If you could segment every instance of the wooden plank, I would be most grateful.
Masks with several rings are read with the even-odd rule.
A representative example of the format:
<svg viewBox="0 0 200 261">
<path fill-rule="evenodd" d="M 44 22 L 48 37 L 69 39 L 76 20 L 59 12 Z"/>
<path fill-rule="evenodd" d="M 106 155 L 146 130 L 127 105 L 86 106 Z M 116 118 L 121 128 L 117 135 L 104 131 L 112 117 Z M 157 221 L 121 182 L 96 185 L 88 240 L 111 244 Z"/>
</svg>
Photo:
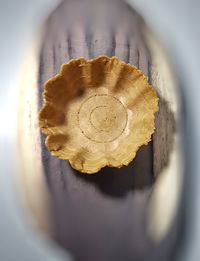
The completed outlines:
<svg viewBox="0 0 200 261">
<path fill-rule="evenodd" d="M 42 162 L 51 195 L 51 202 L 55 240 L 65 248 L 69 249 L 78 260 L 129 260 L 146 255 L 150 245 L 145 235 L 144 226 L 145 211 L 148 188 L 152 185 L 153 177 L 152 142 L 147 146 L 143 146 L 139 151 L 134 161 L 128 166 L 120 169 L 110 168 L 105 168 L 95 175 L 88 176 L 79 173 L 71 168 L 68 163 L 51 156 L 44 144 L 44 136 L 41 136 L 42 142 Z M 123 60 L 139 67 L 145 74 L 149 75 L 149 65 L 150 57 L 142 33 L 142 22 L 140 17 L 123 2 L 119 1 L 95 1 L 89 4 L 87 0 L 81 2 L 66 1 L 52 14 L 47 23 L 46 31 L 41 50 L 39 76 L 39 108 L 42 103 L 43 83 L 58 72 L 61 64 L 66 62 L 70 59 L 82 56 L 88 59 L 101 55 L 116 56 Z"/>
</svg>

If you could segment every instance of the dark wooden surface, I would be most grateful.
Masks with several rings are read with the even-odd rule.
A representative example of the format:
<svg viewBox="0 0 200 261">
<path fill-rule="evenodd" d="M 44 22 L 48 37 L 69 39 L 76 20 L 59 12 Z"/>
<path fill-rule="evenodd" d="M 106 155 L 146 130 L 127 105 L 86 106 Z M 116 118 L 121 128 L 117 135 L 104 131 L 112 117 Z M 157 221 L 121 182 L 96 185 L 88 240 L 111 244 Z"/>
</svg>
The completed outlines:
<svg viewBox="0 0 200 261">
<path fill-rule="evenodd" d="M 44 144 L 45 138 L 42 134 L 42 159 L 44 171 L 51 195 L 51 205 L 53 220 L 54 237 L 57 242 L 72 253 L 76 260 L 90 261 L 119 260 L 142 260 L 150 254 L 152 246 L 146 235 L 145 228 L 145 214 L 150 189 L 153 182 L 153 175 L 152 142 L 147 146 L 143 146 L 139 151 L 136 158 L 129 166 L 119 169 L 105 168 L 95 175 L 84 175 L 72 169 L 67 162 L 51 156 Z M 92 58 L 101 55 L 116 56 L 126 62 L 136 65 L 147 75 L 149 74 L 150 58 L 142 33 L 142 22 L 138 14 L 121 1 L 100 1 L 79 0 L 75 1 L 66 1 L 57 8 L 47 21 L 46 30 L 41 48 L 38 82 L 39 94 L 39 107 L 41 107 L 43 86 L 44 82 L 58 72 L 61 64 L 78 57 Z"/>
</svg>

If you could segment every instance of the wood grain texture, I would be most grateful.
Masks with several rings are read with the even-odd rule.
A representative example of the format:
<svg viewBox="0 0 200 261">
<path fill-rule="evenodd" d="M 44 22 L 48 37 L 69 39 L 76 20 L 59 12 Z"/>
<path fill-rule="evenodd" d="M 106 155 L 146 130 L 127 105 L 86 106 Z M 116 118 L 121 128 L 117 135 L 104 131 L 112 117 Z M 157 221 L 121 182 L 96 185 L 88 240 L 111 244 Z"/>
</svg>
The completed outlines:
<svg viewBox="0 0 200 261">
<path fill-rule="evenodd" d="M 153 157 L 152 142 L 140 149 L 135 159 L 129 166 L 118 169 L 112 168 L 105 168 L 95 175 L 89 176 L 81 174 L 71 168 L 67 162 L 51 156 L 44 144 L 45 137 L 41 135 L 42 151 L 42 164 L 50 192 L 54 234 L 55 240 L 62 246 L 71 252 L 76 260 L 86 261 L 93 260 L 97 261 L 110 260 L 145 260 L 148 256 L 148 261 L 154 249 L 151 241 L 146 236 L 145 226 L 146 208 L 150 189 L 154 179 L 153 174 Z M 46 80 L 58 73 L 61 64 L 66 62 L 73 58 L 83 57 L 89 59 L 99 55 L 116 56 L 120 59 L 136 66 L 148 76 L 151 60 L 142 32 L 142 21 L 139 15 L 122 1 L 64 1 L 49 18 L 46 25 L 46 31 L 41 48 L 38 81 L 39 94 L 38 101 L 40 110 L 42 103 L 43 84 Z"/>
</svg>

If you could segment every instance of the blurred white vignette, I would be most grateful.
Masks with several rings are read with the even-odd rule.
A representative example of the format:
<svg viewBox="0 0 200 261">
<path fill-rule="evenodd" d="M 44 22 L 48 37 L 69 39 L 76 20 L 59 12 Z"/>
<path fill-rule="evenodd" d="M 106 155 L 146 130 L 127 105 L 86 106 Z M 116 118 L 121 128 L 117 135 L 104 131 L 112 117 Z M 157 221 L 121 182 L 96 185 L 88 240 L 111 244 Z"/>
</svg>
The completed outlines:
<svg viewBox="0 0 200 261">
<path fill-rule="evenodd" d="M 34 38 L 34 37 L 49 14 L 56 6 L 59 2 L 55 0 L 37 0 L 31 1 L 21 0 L 17 1 L 3 0 L 0 3 L 0 92 L 0 194 L 1 192 L 0 201 L 1 210 L 0 221 L 0 260 L 4 261 L 21 260 L 19 261 L 68 260 L 72 260 L 69 256 L 47 239 L 42 237 L 38 237 L 37 232 L 32 230 L 27 223 L 26 216 L 22 210 L 16 192 L 15 183 L 13 179 L 13 173 L 17 172 L 18 164 L 16 161 L 15 156 L 17 150 L 16 141 L 16 110 L 17 84 L 19 80 L 20 69 L 26 52 Z M 199 52 L 197 53 L 200 37 L 197 26 L 200 22 L 199 13 L 200 2 L 196 1 L 178 0 L 174 1 L 146 0 L 129 0 L 129 3 L 134 5 L 141 13 L 160 36 L 165 44 L 167 52 L 170 52 L 170 57 L 178 75 L 188 88 L 192 85 L 190 93 L 189 90 L 185 99 L 189 109 L 189 121 L 194 135 L 191 134 L 191 147 L 197 153 L 193 153 L 191 172 L 198 173 L 200 166 L 198 148 L 200 145 L 200 120 L 196 118 L 200 111 L 200 104 L 198 101 L 200 90 L 199 64 L 200 56 Z M 197 261 L 200 257 L 198 250 L 198 239 L 200 235 L 200 208 L 197 199 L 200 198 L 200 191 L 198 187 L 200 183 L 200 178 L 196 175 L 193 180 L 192 185 L 192 194 L 196 199 L 190 209 L 195 213 L 192 217 L 191 231 L 188 235 L 191 241 L 180 260 Z M 183 25 L 184 19 L 188 22 Z M 187 72 L 187 63 L 189 67 Z M 163 21 L 162 26 L 160 21 Z M 163 31 L 165 27 L 166 32 Z"/>
</svg>

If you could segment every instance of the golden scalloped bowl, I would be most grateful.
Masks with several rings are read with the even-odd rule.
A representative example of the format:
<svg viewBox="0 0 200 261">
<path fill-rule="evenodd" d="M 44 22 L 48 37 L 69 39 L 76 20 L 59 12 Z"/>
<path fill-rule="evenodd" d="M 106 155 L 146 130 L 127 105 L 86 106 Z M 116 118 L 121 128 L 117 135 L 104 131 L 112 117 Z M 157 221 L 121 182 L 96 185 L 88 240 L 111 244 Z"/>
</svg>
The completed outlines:
<svg viewBox="0 0 200 261">
<path fill-rule="evenodd" d="M 68 160 L 73 168 L 81 172 L 90 174 L 98 172 L 103 166 L 118 167 L 129 164 L 134 158 L 139 147 L 149 142 L 154 131 L 154 114 L 158 109 L 158 99 L 155 90 L 148 83 L 148 78 L 139 70 L 136 67 L 126 64 L 115 57 L 110 58 L 105 56 L 102 56 L 91 60 L 86 60 L 82 58 L 76 60 L 72 60 L 62 66 L 59 74 L 47 81 L 44 87 L 44 104 L 39 114 L 39 125 L 43 133 L 47 135 L 45 143 L 52 155 L 64 160 Z"/>
</svg>

